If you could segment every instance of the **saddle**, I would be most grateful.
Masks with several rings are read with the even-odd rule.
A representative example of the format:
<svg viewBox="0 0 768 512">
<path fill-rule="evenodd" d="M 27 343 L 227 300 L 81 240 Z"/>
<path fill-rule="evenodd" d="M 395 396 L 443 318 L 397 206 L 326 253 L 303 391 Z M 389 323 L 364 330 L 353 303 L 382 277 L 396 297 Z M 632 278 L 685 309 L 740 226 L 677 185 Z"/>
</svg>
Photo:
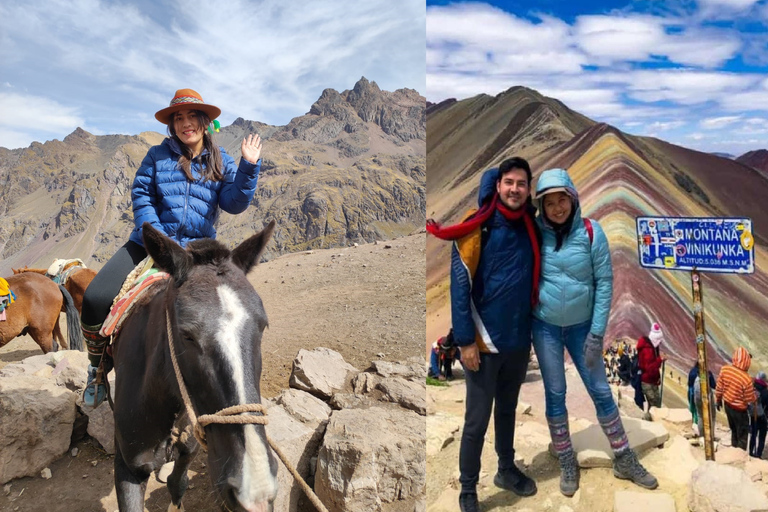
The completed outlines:
<svg viewBox="0 0 768 512">
<path fill-rule="evenodd" d="M 100 335 L 107 338 L 117 334 L 125 321 L 130 315 L 135 306 L 140 303 L 143 298 L 153 296 L 159 289 L 152 290 L 154 284 L 169 279 L 170 275 L 153 267 L 153 259 L 148 256 L 129 274 L 114 301 L 111 309 L 100 330 Z"/>
<path fill-rule="evenodd" d="M 57 284 L 65 285 L 72 273 L 83 268 L 87 268 L 83 261 L 80 259 L 55 259 L 54 261 L 48 269 L 45 275 L 53 280 Z"/>
</svg>

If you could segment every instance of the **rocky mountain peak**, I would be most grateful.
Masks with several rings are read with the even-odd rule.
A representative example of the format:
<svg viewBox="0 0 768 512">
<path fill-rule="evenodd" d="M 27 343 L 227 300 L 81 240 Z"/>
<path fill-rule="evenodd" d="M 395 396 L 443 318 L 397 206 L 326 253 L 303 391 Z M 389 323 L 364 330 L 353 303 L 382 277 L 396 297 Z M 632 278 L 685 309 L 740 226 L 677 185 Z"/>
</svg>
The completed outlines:
<svg viewBox="0 0 768 512">
<path fill-rule="evenodd" d="M 83 142 L 91 143 L 95 141 L 95 136 L 78 126 L 72 133 L 68 135 L 64 138 L 64 142 L 68 144 Z"/>
</svg>

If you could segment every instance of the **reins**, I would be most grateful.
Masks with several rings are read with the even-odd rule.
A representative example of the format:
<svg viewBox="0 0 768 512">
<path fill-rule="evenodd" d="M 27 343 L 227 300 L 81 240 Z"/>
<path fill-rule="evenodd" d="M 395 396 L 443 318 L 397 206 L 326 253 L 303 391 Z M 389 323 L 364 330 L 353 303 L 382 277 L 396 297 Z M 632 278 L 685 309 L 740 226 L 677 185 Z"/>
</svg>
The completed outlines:
<svg viewBox="0 0 768 512">
<path fill-rule="evenodd" d="M 194 411 L 191 400 L 185 385 L 179 368 L 175 349 L 173 331 L 167 307 L 165 311 L 170 354 L 176 378 L 182 397 L 187 414 L 193 426 L 193 434 L 202 447 L 207 450 L 204 427 L 210 424 L 257 424 L 266 425 L 268 422 L 266 409 L 260 404 L 244 404 L 225 408 L 214 414 L 197 416 Z M 285 454 L 278 447 L 267 434 L 267 440 L 269 444 L 288 470 L 293 476 L 314 506 L 321 512 L 328 512 L 328 510 L 290 462 Z M 246 415 L 239 415 L 246 412 L 260 412 L 262 416 Z"/>
</svg>

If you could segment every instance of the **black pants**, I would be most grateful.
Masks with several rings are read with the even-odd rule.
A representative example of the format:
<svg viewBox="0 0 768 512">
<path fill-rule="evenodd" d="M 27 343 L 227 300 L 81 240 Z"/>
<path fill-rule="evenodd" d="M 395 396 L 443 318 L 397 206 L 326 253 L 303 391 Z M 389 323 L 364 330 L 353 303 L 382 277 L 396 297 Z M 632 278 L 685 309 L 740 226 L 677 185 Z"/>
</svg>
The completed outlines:
<svg viewBox="0 0 768 512">
<path fill-rule="evenodd" d="M 750 431 L 749 452 L 750 456 L 757 458 L 762 458 L 762 454 L 765 444 L 766 434 L 768 431 L 768 422 L 765 416 L 761 416 L 751 422 Z"/>
<path fill-rule="evenodd" d="M 484 440 L 493 407 L 494 414 L 495 440 L 499 471 L 514 467 L 514 446 L 515 415 L 520 388 L 525 379 L 530 353 L 530 348 L 523 350 L 500 354 L 480 354 L 480 367 L 476 373 L 465 369 L 466 387 L 466 405 L 465 420 L 460 449 L 460 481 L 463 492 L 476 492 L 476 487 L 479 477 Z"/>
<path fill-rule="evenodd" d="M 730 407 L 726 402 L 725 407 L 726 414 L 731 432 L 731 438 L 732 446 L 746 450 L 748 449 L 748 441 L 750 429 L 749 419 L 749 415 L 747 411 L 739 411 Z"/>
<path fill-rule="evenodd" d="M 112 303 L 119 292 L 127 276 L 147 255 L 143 247 L 133 241 L 129 241 L 117 251 L 97 274 L 89 285 L 83 296 L 81 323 L 87 328 L 91 327 L 100 328 L 109 313 Z"/>
</svg>

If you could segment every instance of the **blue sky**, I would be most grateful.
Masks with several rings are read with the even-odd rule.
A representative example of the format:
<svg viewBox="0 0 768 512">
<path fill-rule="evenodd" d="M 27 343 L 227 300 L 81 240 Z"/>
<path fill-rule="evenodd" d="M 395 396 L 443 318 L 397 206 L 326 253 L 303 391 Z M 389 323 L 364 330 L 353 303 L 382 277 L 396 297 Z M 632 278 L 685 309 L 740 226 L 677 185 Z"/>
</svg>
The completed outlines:
<svg viewBox="0 0 768 512">
<path fill-rule="evenodd" d="M 768 148 L 768 0 L 579 1 L 567 2 L 556 0 L 479 2 L 448 2 L 427 0 L 427 100 L 434 102 L 452 97 L 460 99 L 482 93 L 495 94 L 520 84 L 562 101 L 569 107 L 595 120 L 609 123 L 631 134 L 654 136 L 693 149 L 739 155 L 753 149 Z"/>
<path fill-rule="evenodd" d="M 135 134 L 149 130 L 164 132 L 164 127 L 152 117 L 157 110 L 167 106 L 177 88 L 191 88 L 222 109 L 221 124 L 228 125 L 238 117 L 280 126 L 292 118 L 306 113 L 325 88 L 350 89 L 363 75 L 387 91 L 407 87 L 425 93 L 425 3 L 409 0 L 373 0 L 353 3 L 342 0 L 230 0 L 217 2 L 200 0 L 41 0 L 33 2 L 0 1 L 0 146 L 10 148 L 27 147 L 31 142 L 62 138 L 79 126 L 95 134 Z"/>
</svg>

